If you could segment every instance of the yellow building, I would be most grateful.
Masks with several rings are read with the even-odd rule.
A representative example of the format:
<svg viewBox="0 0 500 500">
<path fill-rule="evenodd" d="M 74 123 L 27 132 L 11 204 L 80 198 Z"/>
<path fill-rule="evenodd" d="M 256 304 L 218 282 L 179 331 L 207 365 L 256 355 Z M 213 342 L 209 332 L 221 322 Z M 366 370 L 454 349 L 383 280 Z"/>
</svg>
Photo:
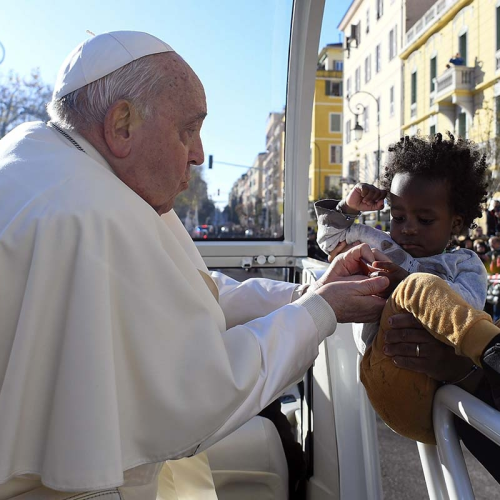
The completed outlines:
<svg viewBox="0 0 500 500">
<path fill-rule="evenodd" d="M 500 2 L 493 0 L 439 0 L 406 32 L 403 49 L 400 54 L 404 67 L 404 91 L 403 132 L 410 135 L 419 131 L 424 135 L 449 131 L 455 135 L 471 139 L 484 145 L 495 145 L 495 138 L 500 132 L 498 117 L 500 110 L 500 90 L 498 82 L 500 75 Z M 493 154 L 492 163 L 496 163 Z"/>
<path fill-rule="evenodd" d="M 342 44 L 329 44 L 322 49 L 318 57 L 312 122 L 311 143 L 311 161 L 309 169 L 309 202 L 319 199 L 325 191 L 335 188 L 339 190 L 342 176 L 343 106 L 343 53 Z"/>
</svg>

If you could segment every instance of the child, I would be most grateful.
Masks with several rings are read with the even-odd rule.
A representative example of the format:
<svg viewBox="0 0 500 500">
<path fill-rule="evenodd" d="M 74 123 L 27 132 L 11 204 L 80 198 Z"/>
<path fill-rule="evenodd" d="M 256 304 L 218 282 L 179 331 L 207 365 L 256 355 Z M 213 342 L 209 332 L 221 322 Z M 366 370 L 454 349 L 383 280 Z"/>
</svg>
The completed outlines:
<svg viewBox="0 0 500 500">
<path fill-rule="evenodd" d="M 330 253 L 344 240 L 349 244 L 358 241 L 365 242 L 382 251 L 391 262 L 379 260 L 371 264 L 382 273 L 388 273 L 392 290 L 411 273 L 418 272 L 430 273 L 442 278 L 474 308 L 483 309 L 486 297 L 487 275 L 483 264 L 474 251 L 466 249 L 443 253 L 451 237 L 460 234 L 464 228 L 472 225 L 475 218 L 480 217 L 487 187 L 485 159 L 472 142 L 460 139 L 455 141 L 453 135 L 445 141 L 439 133 L 434 138 L 406 137 L 388 149 L 391 153 L 381 184 L 383 190 L 367 184 L 357 184 L 344 201 L 322 200 L 315 205 L 318 218 L 318 242 L 323 251 Z M 383 339 L 378 339 L 376 352 L 370 347 L 378 330 L 378 325 L 371 324 L 354 331 L 357 348 L 364 356 L 361 367 L 362 380 L 373 405 L 388 425 L 401 434 L 426 442 L 434 442 L 431 414 L 433 394 L 437 386 L 425 375 L 398 369 L 389 358 L 377 350 L 383 348 Z M 352 224 L 361 211 L 382 209 L 386 192 L 392 215 L 390 235 L 366 225 Z M 384 401 L 375 400 L 379 397 L 372 382 L 385 377 Z M 397 412 L 412 408 L 412 401 L 420 404 L 401 420 Z M 410 404 L 402 403 L 400 391 L 406 395 Z M 409 383 L 399 391 L 396 385 Z M 390 402 L 391 395 L 400 399 Z M 415 356 L 420 356 L 417 348 Z"/>
</svg>

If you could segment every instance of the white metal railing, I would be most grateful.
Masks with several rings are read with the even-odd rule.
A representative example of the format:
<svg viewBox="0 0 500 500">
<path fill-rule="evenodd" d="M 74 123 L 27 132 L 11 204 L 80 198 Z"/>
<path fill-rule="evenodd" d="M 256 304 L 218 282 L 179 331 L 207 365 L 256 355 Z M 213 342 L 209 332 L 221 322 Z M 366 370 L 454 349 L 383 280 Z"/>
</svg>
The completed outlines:
<svg viewBox="0 0 500 500">
<path fill-rule="evenodd" d="M 423 34 L 426 31 L 455 4 L 460 0 L 439 0 L 429 9 L 426 12 L 405 35 L 405 44 L 404 49 Z"/>
<path fill-rule="evenodd" d="M 474 494 L 464 457 L 454 425 L 454 415 L 458 416 L 495 443 L 500 445 L 500 412 L 491 407 L 465 391 L 453 385 L 447 385 L 438 390 L 434 399 L 433 414 L 433 420 L 436 437 L 437 446 L 418 444 L 429 494 L 430 500 L 474 500 Z"/>
<path fill-rule="evenodd" d="M 495 55 L 496 61 L 495 67 L 496 71 L 499 71 L 500 69 L 500 50 L 497 50 Z"/>
<path fill-rule="evenodd" d="M 436 93 L 435 100 L 439 100 L 439 97 L 452 91 L 467 90 L 472 91 L 474 84 L 474 73 L 475 69 L 470 67 L 452 65 L 447 70 L 436 78 Z"/>
</svg>

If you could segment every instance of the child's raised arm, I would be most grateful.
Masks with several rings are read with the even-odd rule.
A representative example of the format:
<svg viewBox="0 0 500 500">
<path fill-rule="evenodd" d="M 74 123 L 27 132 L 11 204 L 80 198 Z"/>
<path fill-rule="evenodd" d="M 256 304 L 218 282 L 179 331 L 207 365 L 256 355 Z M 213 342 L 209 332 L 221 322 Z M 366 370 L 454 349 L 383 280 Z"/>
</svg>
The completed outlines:
<svg viewBox="0 0 500 500">
<path fill-rule="evenodd" d="M 349 209 L 359 212 L 381 210 L 384 206 L 384 200 L 387 194 L 387 190 L 382 190 L 373 185 L 365 183 L 357 183 L 344 200 L 344 208 L 345 213 L 349 213 Z"/>
</svg>

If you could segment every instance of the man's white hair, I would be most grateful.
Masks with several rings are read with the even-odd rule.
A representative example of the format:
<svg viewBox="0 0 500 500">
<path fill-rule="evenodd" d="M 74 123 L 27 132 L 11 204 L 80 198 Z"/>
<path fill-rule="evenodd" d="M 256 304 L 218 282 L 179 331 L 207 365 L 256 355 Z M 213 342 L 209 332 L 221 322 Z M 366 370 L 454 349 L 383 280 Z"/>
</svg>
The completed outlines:
<svg viewBox="0 0 500 500">
<path fill-rule="evenodd" d="M 52 121 L 64 127 L 77 130 L 84 129 L 96 124 L 103 124 L 107 110 L 118 100 L 125 99 L 133 103 L 143 119 L 151 116 L 154 110 L 154 100 L 164 87 L 165 74 L 158 66 L 157 56 L 153 55 L 138 59 L 122 67 L 100 79 L 72 92 L 60 99 L 49 102 L 47 106 L 48 113 Z"/>
</svg>

